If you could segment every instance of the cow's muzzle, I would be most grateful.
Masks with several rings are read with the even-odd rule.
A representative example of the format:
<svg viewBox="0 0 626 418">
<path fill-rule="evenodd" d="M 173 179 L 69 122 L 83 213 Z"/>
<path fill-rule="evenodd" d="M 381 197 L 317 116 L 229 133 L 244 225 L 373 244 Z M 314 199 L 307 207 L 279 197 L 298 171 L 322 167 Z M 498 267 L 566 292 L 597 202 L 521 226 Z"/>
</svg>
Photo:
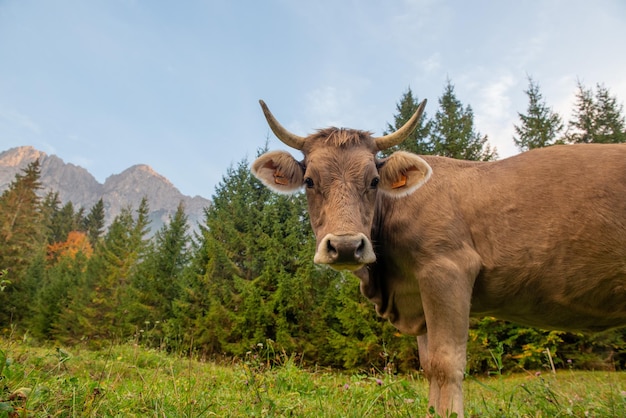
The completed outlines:
<svg viewBox="0 0 626 418">
<path fill-rule="evenodd" d="M 371 242 L 363 233 L 356 234 L 341 234 L 343 235 L 328 234 L 320 241 L 313 261 L 318 264 L 325 264 L 337 270 L 346 270 L 355 271 L 367 264 L 375 262 L 376 258 Z"/>
</svg>

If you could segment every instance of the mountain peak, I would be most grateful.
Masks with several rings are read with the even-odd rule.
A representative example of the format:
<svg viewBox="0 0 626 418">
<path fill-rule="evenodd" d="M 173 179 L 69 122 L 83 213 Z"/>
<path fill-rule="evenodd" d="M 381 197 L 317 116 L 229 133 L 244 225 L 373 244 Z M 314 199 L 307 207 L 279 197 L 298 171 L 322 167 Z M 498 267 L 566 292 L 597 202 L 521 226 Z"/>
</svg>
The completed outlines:
<svg viewBox="0 0 626 418">
<path fill-rule="evenodd" d="M 46 153 L 37 150 L 31 146 L 19 146 L 0 153 L 0 166 L 5 167 L 16 167 L 21 166 L 25 162 L 24 166 L 33 161 L 47 157 Z"/>
<path fill-rule="evenodd" d="M 154 233 L 174 214 L 181 202 L 184 204 L 190 225 L 193 230 L 204 217 L 204 209 L 210 205 L 210 200 L 200 197 L 191 197 L 183 195 L 171 182 L 148 165 L 144 164 L 133 165 L 119 174 L 110 175 L 102 185 L 84 168 L 67 163 L 55 155 L 48 155 L 29 145 L 10 149 L 0 154 L 0 192 L 7 188 L 17 174 L 31 162 L 39 158 L 41 165 L 41 182 L 43 186 L 42 193 L 57 192 L 63 205 L 71 201 L 75 208 L 83 208 L 88 212 L 98 200 L 102 198 L 105 209 L 105 221 L 107 225 L 125 208 L 137 209 L 142 199 L 147 197 L 152 222 L 151 229 Z"/>
<path fill-rule="evenodd" d="M 119 174 L 119 176 L 132 177 L 137 179 L 146 178 L 155 178 L 174 187 L 174 185 L 166 178 L 154 170 L 151 166 L 144 164 L 138 164 L 130 167 Z"/>
</svg>

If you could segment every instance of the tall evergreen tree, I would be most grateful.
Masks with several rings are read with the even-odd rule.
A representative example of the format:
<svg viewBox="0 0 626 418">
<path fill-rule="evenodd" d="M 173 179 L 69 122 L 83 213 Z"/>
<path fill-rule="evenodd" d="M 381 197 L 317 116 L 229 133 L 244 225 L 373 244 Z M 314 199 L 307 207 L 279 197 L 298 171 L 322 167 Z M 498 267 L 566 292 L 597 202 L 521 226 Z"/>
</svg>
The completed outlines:
<svg viewBox="0 0 626 418">
<path fill-rule="evenodd" d="M 21 173 L 17 174 L 7 189 L 0 196 L 0 269 L 9 271 L 11 277 L 12 285 L 0 294 L 0 323 L 8 324 L 12 321 L 19 321 L 27 315 L 28 309 L 34 290 L 34 282 L 26 282 L 27 271 L 30 264 L 38 255 L 42 255 L 45 249 L 45 225 L 43 221 L 41 198 L 36 193 L 41 189 L 40 178 L 40 165 L 38 159 L 28 165 Z"/>
<path fill-rule="evenodd" d="M 577 87 L 576 102 L 573 117 L 569 123 L 569 131 L 565 136 L 566 141 L 573 143 L 621 143 L 626 142 L 626 124 L 623 112 L 623 106 L 618 103 L 616 97 L 611 95 L 607 87 L 597 83 L 595 95 L 593 90 L 584 87 L 579 80 Z"/>
<path fill-rule="evenodd" d="M 58 242 L 57 235 L 55 231 L 54 221 L 53 220 L 57 215 L 60 210 L 61 203 L 58 192 L 50 191 L 45 196 L 42 201 L 42 209 L 41 209 L 43 221 L 46 226 L 47 232 L 48 243 Z"/>
<path fill-rule="evenodd" d="M 217 186 L 211 207 L 205 210 L 205 224 L 202 229 L 203 233 L 197 246 L 192 267 L 186 276 L 182 299 L 176 303 L 177 319 L 175 327 L 170 324 L 170 329 L 179 332 L 186 328 L 188 337 L 193 338 L 197 345 L 204 350 L 237 354 L 247 351 L 249 347 L 243 348 L 242 339 L 250 337 L 241 334 L 255 333 L 253 328 L 244 329 L 239 325 L 246 320 L 241 316 L 242 304 L 242 293 L 249 292 L 251 287 L 245 283 L 254 280 L 259 274 L 258 267 L 263 256 L 254 251 L 254 238 L 251 234 L 271 193 L 254 179 L 249 170 L 247 161 L 243 160 L 235 167 L 229 168 L 221 183 Z M 256 311 L 266 312 L 261 304 Z M 202 310 L 198 311 L 196 304 L 202 306 Z M 221 327 L 214 326 L 221 323 Z"/>
<path fill-rule="evenodd" d="M 428 120 L 425 110 L 420 121 L 416 128 L 403 143 L 386 150 L 381 153 L 384 155 L 389 155 L 398 150 L 403 150 L 423 155 L 426 154 L 432 154 L 432 145 L 428 140 L 432 126 L 432 121 Z M 418 108 L 420 102 L 417 97 L 414 97 L 412 91 L 409 87 L 400 100 L 396 107 L 397 112 L 394 116 L 394 125 L 388 123 L 384 135 L 394 132 L 408 122 L 408 121 Z"/>
<path fill-rule="evenodd" d="M 487 136 L 480 135 L 474 128 L 473 111 L 469 105 L 463 108 L 462 103 L 456 98 L 453 86 L 449 80 L 439 101 L 440 108 L 435 115 L 431 135 L 431 141 L 434 154 L 458 159 L 488 161 L 496 158 L 498 153 L 489 146 Z"/>
<path fill-rule="evenodd" d="M 154 324 L 158 321 L 163 322 L 173 316 L 172 302 L 180 296 L 181 282 L 181 276 L 189 261 L 189 255 L 187 246 L 188 238 L 188 225 L 183 203 L 180 202 L 176 212 L 170 219 L 155 235 L 153 239 L 154 244 L 150 247 L 133 280 L 133 287 L 138 291 L 139 299 L 145 310 L 145 320 Z"/>
<path fill-rule="evenodd" d="M 71 290 L 70 301 L 60 315 L 55 328 L 59 339 L 69 341 L 85 338 L 89 339 L 95 346 L 121 338 L 127 338 L 135 332 L 138 322 L 144 320 L 134 315 L 138 311 L 133 304 L 137 303 L 138 296 L 131 286 L 132 279 L 147 250 L 148 242 L 146 235 L 149 224 L 147 199 L 143 198 L 135 217 L 131 208 L 124 208 L 112 223 L 101 245 L 97 246 L 87 265 L 84 283 Z"/>
<path fill-rule="evenodd" d="M 79 248 L 76 252 L 72 251 L 64 252 L 55 262 L 48 265 L 39 281 L 32 305 L 32 314 L 28 322 L 30 332 L 36 337 L 42 339 L 50 339 L 55 337 L 54 327 L 59 325 L 59 317 L 61 313 L 71 303 L 70 298 L 71 292 L 81 286 L 85 280 L 84 275 L 89 256 L 88 251 L 84 252 Z"/>
<path fill-rule="evenodd" d="M 599 83 L 597 86 L 596 95 L 597 118 L 596 122 L 597 128 L 597 136 L 594 142 L 601 143 L 622 143 L 626 142 L 626 124 L 623 112 L 623 106 L 617 102 L 616 96 L 611 95 L 609 89 Z"/>
<path fill-rule="evenodd" d="M 78 231 L 81 227 L 81 217 L 80 212 L 75 212 L 73 203 L 70 201 L 57 210 L 53 211 L 50 221 L 50 230 L 49 243 L 62 242 L 68 239 L 68 234 L 72 231 Z"/>
<path fill-rule="evenodd" d="M 82 229 L 86 232 L 89 238 L 91 244 L 94 248 L 97 244 L 104 231 L 104 224 L 105 214 L 103 201 L 101 197 L 96 204 L 92 207 L 87 215 L 83 219 Z"/>
<path fill-rule="evenodd" d="M 520 151 L 527 151 L 534 148 L 545 147 L 554 144 L 559 133 L 563 128 L 563 123 L 561 117 L 545 104 L 538 84 L 530 77 L 528 77 L 529 86 L 525 92 L 529 100 L 527 114 L 518 113 L 521 122 L 520 126 L 514 125 L 516 136 L 512 138 Z"/>
</svg>

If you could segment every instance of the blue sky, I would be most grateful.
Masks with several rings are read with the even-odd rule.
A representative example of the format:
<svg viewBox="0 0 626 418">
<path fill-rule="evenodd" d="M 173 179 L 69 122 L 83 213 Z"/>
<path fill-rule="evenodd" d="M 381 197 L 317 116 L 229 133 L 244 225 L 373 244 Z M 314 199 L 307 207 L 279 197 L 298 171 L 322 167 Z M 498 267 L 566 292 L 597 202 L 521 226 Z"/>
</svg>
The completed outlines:
<svg viewBox="0 0 626 418">
<path fill-rule="evenodd" d="M 381 133 L 396 111 L 396 104 L 409 86 L 419 99 L 428 98 L 427 115 L 434 116 L 447 79 L 453 83 L 458 100 L 474 109 L 476 130 L 487 135 L 503 159 L 517 152 L 512 141 L 513 125 L 520 122 L 517 113 L 526 111 L 528 74 L 538 83 L 545 100 L 566 120 L 570 119 L 577 79 L 589 88 L 603 82 L 623 105 L 626 95 L 626 2 L 621 0 L 467 1 L 437 0 L 323 0 L 209 1 L 113 0 L 0 0 L 0 151 L 27 144 L 87 169 L 101 182 L 135 164 L 147 164 L 166 177 L 185 194 L 210 198 L 228 167 L 246 158 L 251 162 L 268 137 L 270 148 L 284 148 L 269 132 L 257 101 L 264 98 L 280 122 L 301 136 L 330 125 L 358 128 Z"/>
</svg>

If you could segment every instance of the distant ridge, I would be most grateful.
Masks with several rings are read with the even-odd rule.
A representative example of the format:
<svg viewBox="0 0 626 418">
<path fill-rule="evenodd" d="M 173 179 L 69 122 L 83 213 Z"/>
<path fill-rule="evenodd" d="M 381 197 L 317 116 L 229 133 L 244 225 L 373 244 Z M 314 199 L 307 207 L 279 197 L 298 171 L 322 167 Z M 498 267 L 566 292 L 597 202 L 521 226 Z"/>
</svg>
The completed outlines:
<svg viewBox="0 0 626 418">
<path fill-rule="evenodd" d="M 71 201 L 77 211 L 82 206 L 87 212 L 102 197 L 105 210 L 105 223 L 107 227 L 125 206 L 137 209 L 143 197 L 147 197 L 150 211 L 151 233 L 157 232 L 175 211 L 182 200 L 192 230 L 196 230 L 198 223 L 203 221 L 205 208 L 211 205 L 209 200 L 199 196 L 192 197 L 184 195 L 166 178 L 147 165 L 139 164 L 131 167 L 118 174 L 110 175 L 102 185 L 84 168 L 64 161 L 55 155 L 49 155 L 30 146 L 21 146 L 0 153 L 0 193 L 4 191 L 15 178 L 30 163 L 39 159 L 41 166 L 41 181 L 43 188 L 42 195 L 52 191 L 58 192 L 62 205 Z"/>
</svg>

